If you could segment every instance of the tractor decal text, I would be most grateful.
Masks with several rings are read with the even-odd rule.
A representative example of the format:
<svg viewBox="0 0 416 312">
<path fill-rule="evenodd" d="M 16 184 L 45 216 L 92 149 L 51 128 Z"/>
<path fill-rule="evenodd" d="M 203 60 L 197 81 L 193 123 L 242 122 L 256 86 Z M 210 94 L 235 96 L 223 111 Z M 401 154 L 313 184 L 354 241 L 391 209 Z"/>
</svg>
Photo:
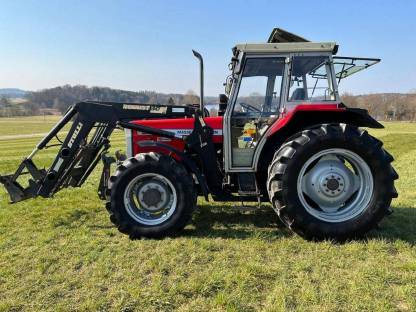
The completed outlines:
<svg viewBox="0 0 416 312">
<path fill-rule="evenodd" d="M 154 105 L 148 105 L 128 104 L 124 104 L 123 107 L 123 109 L 130 110 L 149 111 L 148 112 L 156 114 L 166 114 L 167 110 L 167 108 L 166 106 Z"/>
<path fill-rule="evenodd" d="M 123 107 L 123 109 L 130 110 L 138 110 L 149 111 L 150 109 L 150 105 L 140 105 L 128 104 L 124 104 Z"/>
<path fill-rule="evenodd" d="M 165 114 L 167 110 L 167 107 L 165 106 L 151 106 L 150 111 L 152 113 Z"/>
<path fill-rule="evenodd" d="M 181 113 L 185 112 L 185 108 L 177 108 L 173 107 L 172 110 L 173 113 Z"/>
<path fill-rule="evenodd" d="M 162 129 L 163 131 L 167 131 L 172 133 L 177 137 L 181 137 L 189 135 L 192 131 L 194 129 Z M 222 134 L 222 129 L 214 129 L 213 131 L 213 135 L 216 136 L 221 136 Z M 140 135 L 148 135 L 148 134 L 138 131 L 137 130 L 137 134 Z"/>
<path fill-rule="evenodd" d="M 64 159 L 60 157 L 56 163 L 53 169 L 53 171 L 58 172 L 64 160 Z"/>
<path fill-rule="evenodd" d="M 80 121 L 79 123 L 75 129 L 74 133 L 73 134 L 68 143 L 68 147 L 71 148 L 72 148 L 72 146 L 76 138 L 81 130 L 83 126 L 83 125 Z"/>
</svg>

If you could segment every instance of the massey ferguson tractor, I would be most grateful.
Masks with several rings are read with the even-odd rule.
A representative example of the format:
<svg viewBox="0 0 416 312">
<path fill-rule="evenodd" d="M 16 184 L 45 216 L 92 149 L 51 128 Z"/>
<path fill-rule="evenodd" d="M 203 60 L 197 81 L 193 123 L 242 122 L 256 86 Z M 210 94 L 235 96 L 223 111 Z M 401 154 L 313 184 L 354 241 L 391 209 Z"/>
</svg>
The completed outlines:
<svg viewBox="0 0 416 312">
<path fill-rule="evenodd" d="M 334 42 L 312 42 L 276 27 L 266 44 L 238 44 L 233 48 L 229 74 L 225 84 L 225 94 L 220 95 L 218 116 L 209 117 L 204 106 L 203 79 L 203 59 L 197 51 L 192 52 L 199 60 L 201 89 L 199 107 L 191 106 L 84 101 L 71 106 L 61 120 L 23 161 L 14 174 L 1 176 L 0 181 L 5 186 L 13 203 L 39 196 L 47 198 L 66 187 L 81 187 L 99 162 L 104 162 L 98 190 L 99 197 L 105 201 L 111 220 L 119 230 L 133 238 L 145 237 L 156 238 L 175 234 L 184 228 L 190 220 L 200 195 L 209 200 L 225 202 L 249 203 L 256 208 L 263 202 L 270 202 L 282 222 L 291 230 L 307 239 L 331 239 L 341 241 L 361 237 L 392 212 L 390 204 L 397 194 L 393 181 L 399 177 L 391 165 L 393 158 L 382 146 L 382 142 L 361 128 L 383 128 L 381 124 L 371 117 L 366 110 L 348 107 L 341 102 L 337 87 L 341 80 L 380 61 L 376 59 L 336 56 L 338 47 Z M 39 169 L 34 162 L 36 154 L 46 148 L 66 124 L 71 124 L 69 132 L 61 142 L 59 152 L 49 168 Z M 118 151 L 114 157 L 108 155 L 112 131 L 117 128 L 125 129 L 127 146 L 125 155 Z"/>
</svg>

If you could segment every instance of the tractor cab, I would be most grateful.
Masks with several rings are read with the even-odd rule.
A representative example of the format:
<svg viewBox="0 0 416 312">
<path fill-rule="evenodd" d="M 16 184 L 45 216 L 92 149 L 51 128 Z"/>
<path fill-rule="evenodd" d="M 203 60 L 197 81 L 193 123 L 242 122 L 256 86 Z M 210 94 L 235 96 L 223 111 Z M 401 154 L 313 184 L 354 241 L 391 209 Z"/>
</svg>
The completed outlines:
<svg viewBox="0 0 416 312">
<path fill-rule="evenodd" d="M 231 67 L 233 72 L 228 80 L 227 89 L 230 101 L 224 116 L 224 126 L 229 135 L 225 135 L 225 144 L 230 147 L 225 151 L 226 159 L 226 170 L 231 171 L 240 171 L 242 168 L 255 171 L 253 161 L 256 151 L 261 149 L 261 141 L 270 126 L 279 118 L 280 114 L 301 104 L 323 103 L 328 104 L 340 104 L 333 72 L 332 55 L 336 47 L 335 43 L 306 43 L 285 43 L 245 44 L 236 46 Z M 322 77 L 315 78 L 312 73 L 318 69 L 323 73 Z"/>
<path fill-rule="evenodd" d="M 221 97 L 220 104 L 224 117 L 225 169 L 227 172 L 256 171 L 259 157 L 270 133 L 270 127 L 299 106 L 314 105 L 323 106 L 323 110 L 342 106 L 338 92 L 337 84 L 343 79 L 380 61 L 375 59 L 336 57 L 338 46 L 333 42 L 310 42 L 303 38 L 280 29 L 274 29 L 268 43 L 256 44 L 237 44 L 233 50 L 233 55 L 230 65 L 231 74 L 227 79 L 225 85 L 226 95 Z"/>
</svg>

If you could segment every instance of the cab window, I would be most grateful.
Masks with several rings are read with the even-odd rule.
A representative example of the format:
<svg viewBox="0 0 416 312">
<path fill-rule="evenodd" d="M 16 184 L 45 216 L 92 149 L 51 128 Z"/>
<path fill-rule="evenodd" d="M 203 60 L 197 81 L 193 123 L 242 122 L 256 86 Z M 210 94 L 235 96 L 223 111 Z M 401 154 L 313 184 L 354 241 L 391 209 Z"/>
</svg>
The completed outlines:
<svg viewBox="0 0 416 312">
<path fill-rule="evenodd" d="M 304 101 L 308 102 L 333 101 L 335 100 L 335 95 L 330 73 L 330 69 L 328 56 L 295 56 L 292 60 L 290 70 L 290 80 L 288 97 L 288 101 Z"/>
<path fill-rule="evenodd" d="M 278 107 L 280 103 L 280 96 L 285 63 L 285 58 L 251 58 L 246 61 L 235 106 L 234 105 L 233 116 L 244 116 L 253 115 L 253 116 L 274 114 L 278 111 Z"/>
<path fill-rule="evenodd" d="M 235 103 L 231 117 L 231 134 L 232 156 L 232 165 L 236 167 L 246 167 L 252 164 L 254 152 L 259 141 L 268 128 L 278 116 L 281 98 L 282 78 L 284 74 L 285 62 L 285 57 L 276 57 L 272 58 L 248 58 L 245 63 Z"/>
</svg>

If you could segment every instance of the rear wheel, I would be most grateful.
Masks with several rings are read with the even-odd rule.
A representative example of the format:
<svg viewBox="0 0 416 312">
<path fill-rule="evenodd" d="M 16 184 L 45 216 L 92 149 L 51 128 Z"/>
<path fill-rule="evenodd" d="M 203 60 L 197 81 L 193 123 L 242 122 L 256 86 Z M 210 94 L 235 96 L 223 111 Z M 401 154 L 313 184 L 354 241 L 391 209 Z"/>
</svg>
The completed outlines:
<svg viewBox="0 0 416 312">
<path fill-rule="evenodd" d="M 364 131 L 348 125 L 324 125 L 319 127 L 299 133 L 293 137 L 277 151 L 269 168 L 268 189 L 270 199 L 281 220 L 293 231 L 308 239 L 330 239 L 343 240 L 362 236 L 377 225 L 385 215 L 390 213 L 390 205 L 392 198 L 397 197 L 397 193 L 394 187 L 394 180 L 399 177 L 390 164 L 394 158 L 381 147 L 382 143 Z"/>
<path fill-rule="evenodd" d="M 189 221 L 196 204 L 196 196 L 192 178 L 182 165 L 169 156 L 151 153 L 147 154 L 141 154 L 127 160 L 118 167 L 114 175 L 110 179 L 108 208 L 111 220 L 122 233 L 129 234 L 131 238 L 150 237 L 156 238 L 174 234 L 184 228 Z"/>
</svg>

